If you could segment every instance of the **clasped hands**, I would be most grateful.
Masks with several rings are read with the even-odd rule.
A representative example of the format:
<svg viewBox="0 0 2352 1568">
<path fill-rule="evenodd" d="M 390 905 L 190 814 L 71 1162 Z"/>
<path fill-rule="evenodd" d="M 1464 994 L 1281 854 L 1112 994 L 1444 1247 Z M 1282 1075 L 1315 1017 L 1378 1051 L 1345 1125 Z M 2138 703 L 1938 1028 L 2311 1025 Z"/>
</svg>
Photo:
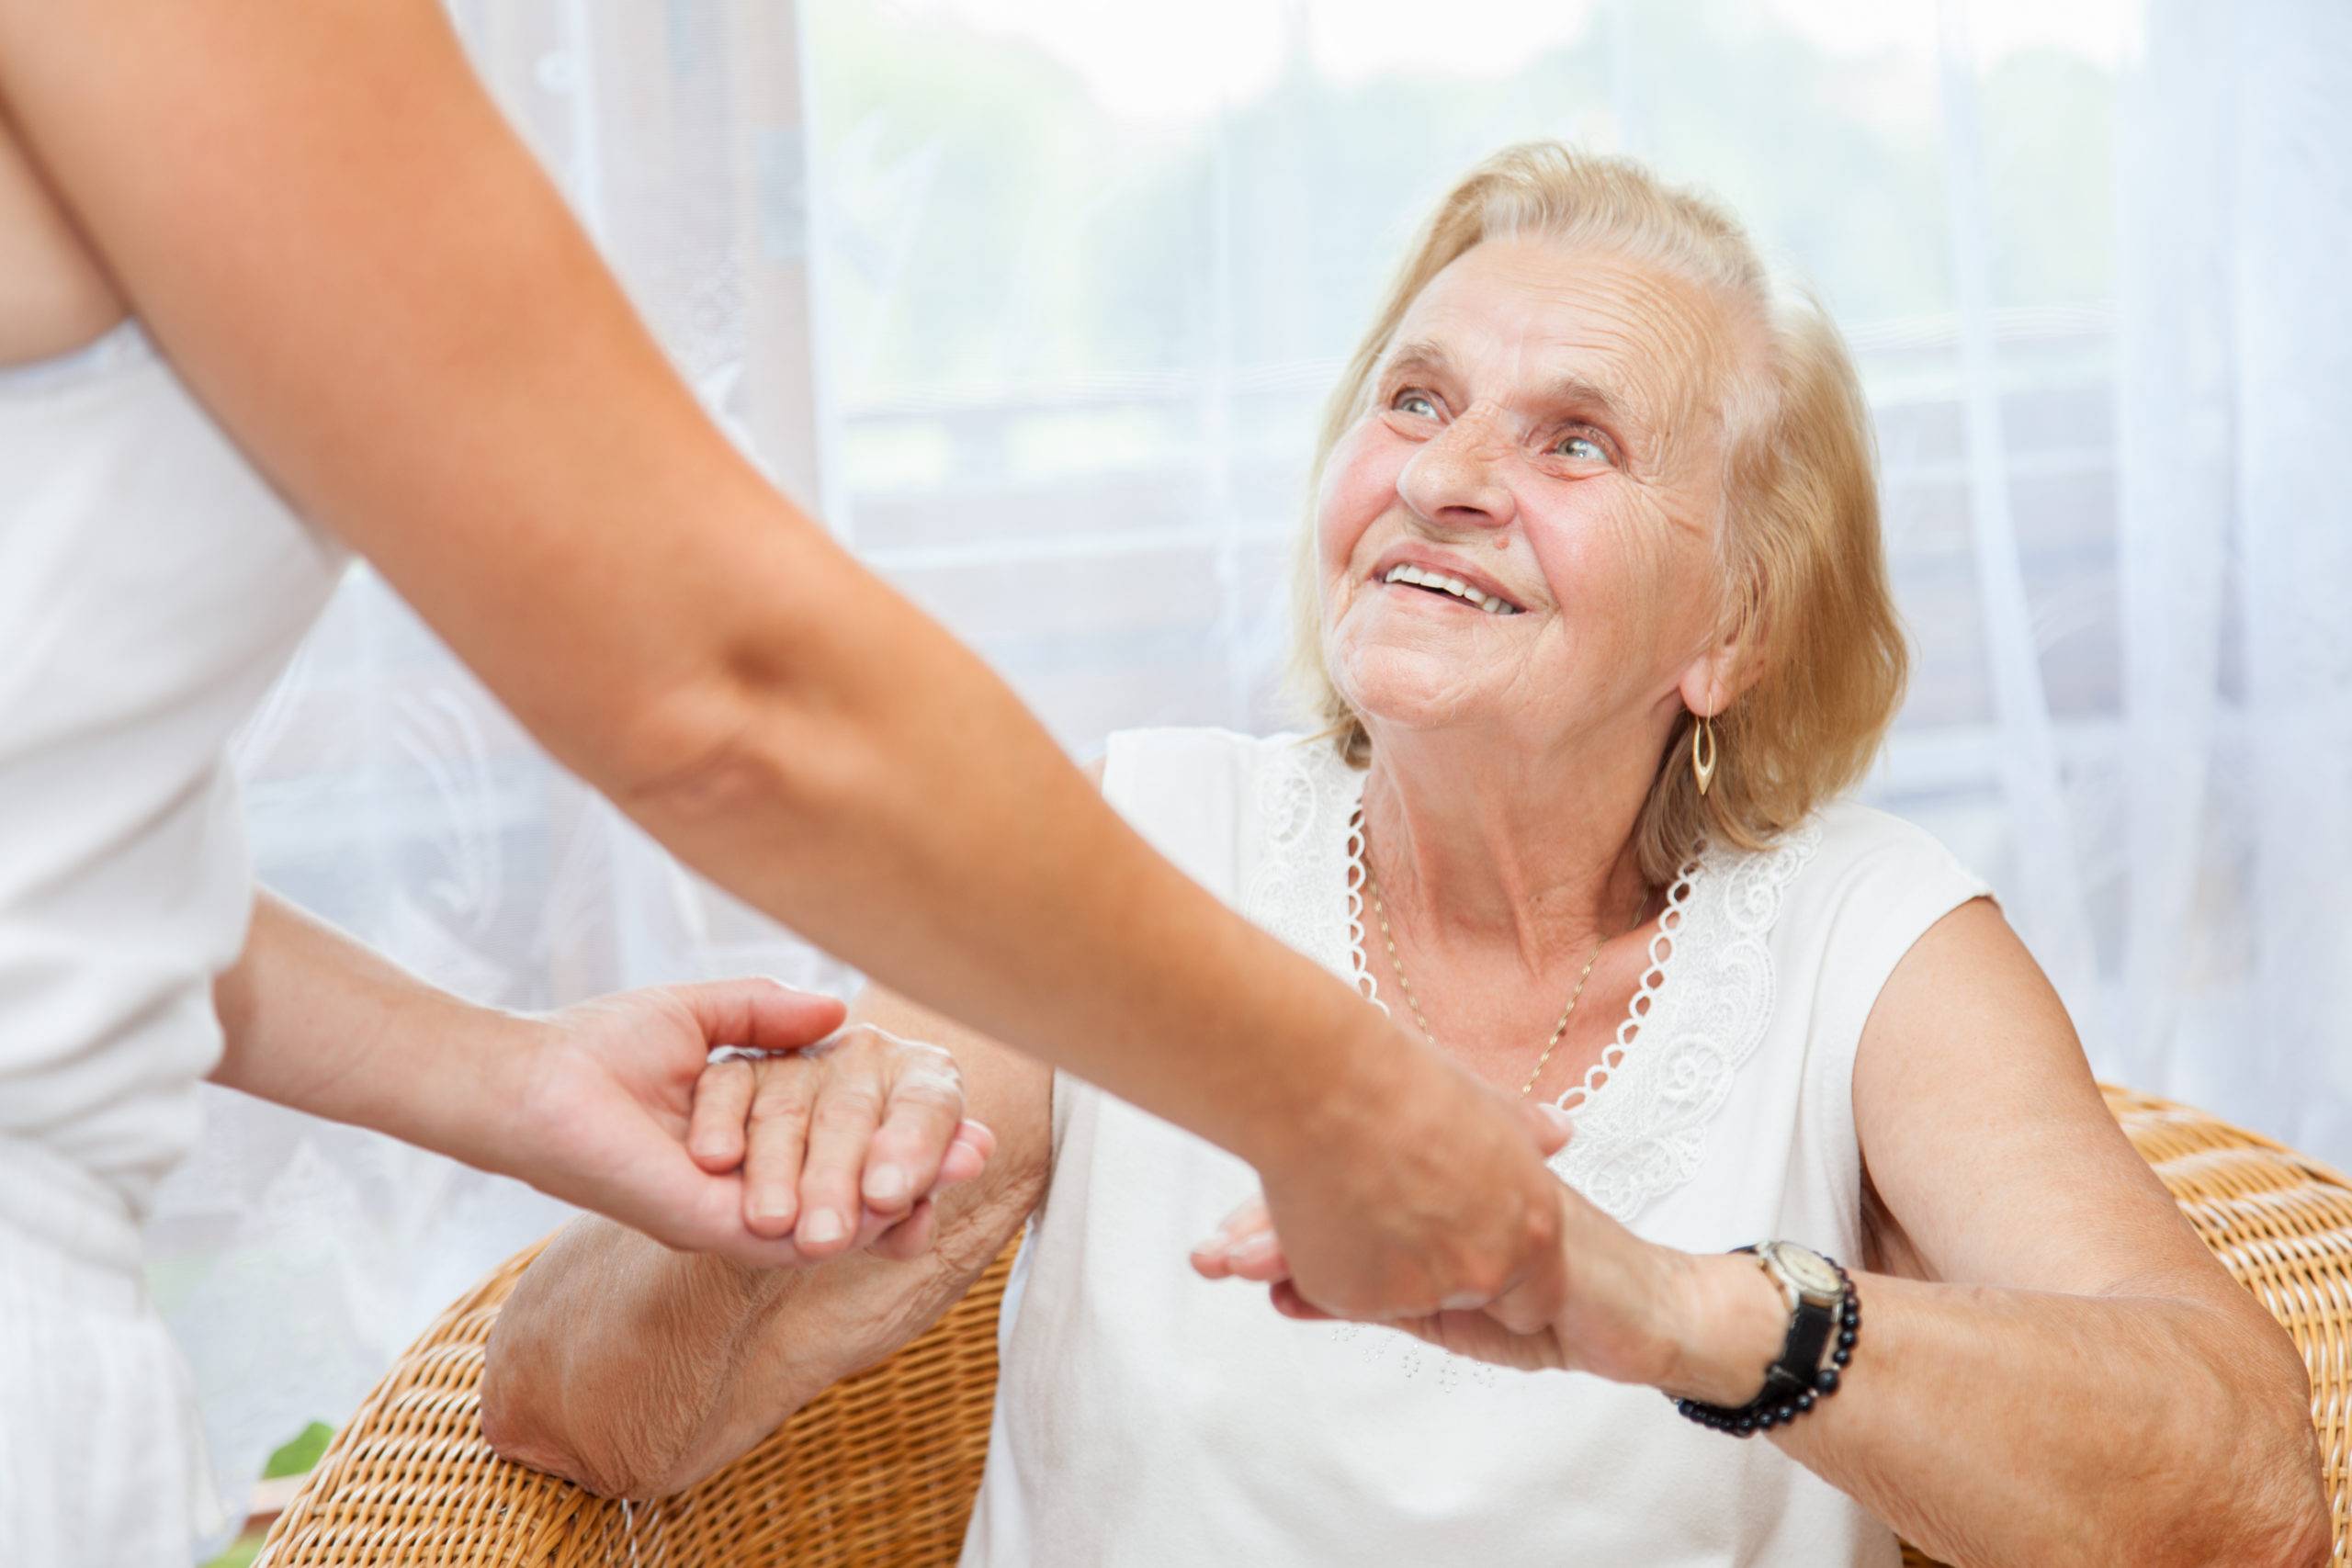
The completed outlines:
<svg viewBox="0 0 2352 1568">
<path fill-rule="evenodd" d="M 929 1248 L 939 1194 L 980 1176 L 996 1146 L 992 1131 L 967 1115 L 962 1080 L 948 1052 L 864 1024 L 848 1024 L 839 1000 L 752 979 L 622 993 L 545 1016 L 525 1120 L 534 1151 L 508 1167 L 548 1191 L 614 1216 L 676 1248 L 716 1252 L 756 1267 L 803 1267 L 859 1250 L 902 1261 Z M 1193 1251 L 1192 1265 L 1203 1278 L 1261 1283 L 1285 1316 L 1379 1321 L 1454 1351 L 1514 1368 L 1561 1367 L 1665 1386 L 1674 1373 L 1673 1309 L 1690 1295 L 1677 1265 L 1689 1257 L 1640 1240 L 1547 1173 L 1540 1163 L 1570 1135 L 1566 1119 L 1551 1107 L 1512 1106 L 1464 1074 L 1433 1096 L 1426 1080 L 1394 1105 L 1388 1157 L 1375 1163 L 1333 1157 L 1327 1126 L 1304 1136 L 1295 1160 L 1256 1159 L 1267 1188 Z"/>
</svg>

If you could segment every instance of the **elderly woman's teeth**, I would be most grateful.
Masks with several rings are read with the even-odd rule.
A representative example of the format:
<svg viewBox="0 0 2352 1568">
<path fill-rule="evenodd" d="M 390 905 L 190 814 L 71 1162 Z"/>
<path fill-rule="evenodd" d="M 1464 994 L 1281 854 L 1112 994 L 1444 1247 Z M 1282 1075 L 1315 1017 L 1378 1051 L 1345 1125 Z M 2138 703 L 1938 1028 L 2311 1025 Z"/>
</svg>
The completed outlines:
<svg viewBox="0 0 2352 1568">
<path fill-rule="evenodd" d="M 1494 615 L 1516 615 L 1520 611 L 1497 595 L 1483 593 L 1459 580 L 1408 564 L 1400 564 L 1390 570 L 1383 581 L 1388 584 L 1403 583 L 1443 592 L 1463 599 Z"/>
</svg>

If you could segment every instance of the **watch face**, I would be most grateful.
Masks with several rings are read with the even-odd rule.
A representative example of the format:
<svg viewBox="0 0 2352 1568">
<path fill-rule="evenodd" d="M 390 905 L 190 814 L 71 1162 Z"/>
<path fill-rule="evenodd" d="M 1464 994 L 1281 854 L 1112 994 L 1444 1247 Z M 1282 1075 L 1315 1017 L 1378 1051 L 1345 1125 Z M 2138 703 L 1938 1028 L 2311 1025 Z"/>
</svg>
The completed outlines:
<svg viewBox="0 0 2352 1568">
<path fill-rule="evenodd" d="M 1804 1247 L 1781 1242 L 1773 1247 L 1773 1258 L 1803 1294 L 1814 1297 L 1834 1297 L 1842 1294 L 1843 1283 L 1836 1269 L 1824 1258 Z"/>
</svg>

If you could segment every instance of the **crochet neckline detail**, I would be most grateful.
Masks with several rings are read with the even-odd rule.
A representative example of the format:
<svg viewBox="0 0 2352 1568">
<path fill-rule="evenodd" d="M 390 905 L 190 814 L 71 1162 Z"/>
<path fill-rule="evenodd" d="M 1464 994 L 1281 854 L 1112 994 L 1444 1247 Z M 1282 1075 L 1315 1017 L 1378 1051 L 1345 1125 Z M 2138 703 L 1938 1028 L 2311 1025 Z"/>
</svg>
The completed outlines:
<svg viewBox="0 0 2352 1568">
<path fill-rule="evenodd" d="M 1577 1117 L 1607 1084 L 1640 1032 L 1674 962 L 1684 909 L 1704 868 L 1704 844 L 1683 863 L 1658 915 L 1646 923 L 1652 932 L 1647 946 L 1648 962 L 1615 1030 L 1612 1040 L 1581 1078 L 1551 1100 L 1562 1109 Z M 1387 1005 L 1379 996 L 1377 979 L 1370 971 L 1363 917 L 1363 859 L 1365 844 L 1360 781 L 1357 799 L 1348 818 L 1348 925 L 1350 976 L 1361 994 L 1387 1012 Z"/>
<path fill-rule="evenodd" d="M 1584 1076 L 1554 1100 L 1575 1120 L 1575 1135 L 1548 1164 L 1556 1174 L 1621 1222 L 1690 1179 L 1703 1158 L 1709 1129 L 1770 1021 L 1775 988 L 1770 938 L 1789 886 L 1820 844 L 1820 826 L 1809 820 L 1771 846 L 1757 852 L 1702 845 L 1687 860 L 1652 927 L 1648 964 L 1610 1044 Z M 1329 743 L 1285 739 L 1272 743 L 1257 772 L 1253 817 L 1255 863 L 1242 891 L 1245 914 L 1351 983 L 1368 1002 L 1387 1010 L 1366 961 L 1361 865 L 1363 773 Z"/>
</svg>

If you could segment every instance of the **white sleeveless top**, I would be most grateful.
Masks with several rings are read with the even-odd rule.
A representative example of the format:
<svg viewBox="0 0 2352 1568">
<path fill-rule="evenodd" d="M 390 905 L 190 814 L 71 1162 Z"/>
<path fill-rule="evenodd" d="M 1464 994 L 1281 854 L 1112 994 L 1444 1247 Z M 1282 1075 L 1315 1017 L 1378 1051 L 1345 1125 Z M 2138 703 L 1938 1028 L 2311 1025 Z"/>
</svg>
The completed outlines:
<svg viewBox="0 0 2352 1568">
<path fill-rule="evenodd" d="M 124 324 L 83 351 L 33 367 L 0 369 L 0 1560 L 93 1565 L 187 1563 L 193 1537 L 219 1525 L 184 1364 L 144 1294 L 138 1228 L 156 1182 L 189 1151 L 198 1129 L 198 1085 L 222 1048 L 209 987 L 243 948 L 253 891 L 228 744 L 324 604 L 348 558 L 298 521 L 221 434 L 135 324 Z"/>
<path fill-rule="evenodd" d="M 963 1556 L 966 1568 L 1092 1568 L 1102 1564 L 1459 1565 L 1896 1564 L 1900 1552 L 1888 1527 L 1767 1442 L 1733 1439 L 1685 1422 L 1658 1392 L 1565 1372 L 1494 1370 L 1379 1327 L 1298 1324 L 1273 1314 L 1261 1289 L 1194 1277 L 1186 1253 L 1258 1185 L 1235 1156 L 1066 1075 L 1056 1076 L 1052 1181 L 1016 1263 L 1000 1327 L 1001 1368 L 987 1470 Z M 1603 1066 L 1565 1099 L 1577 1129 L 1553 1168 L 1642 1236 L 1695 1252 L 1784 1236 L 1850 1261 L 1860 1250 L 1860 1168 L 1850 1077 L 1859 1033 L 1883 982 L 1919 934 L 1986 887 L 1923 831 L 1881 813 L 1843 803 L 1826 808 L 1769 852 L 1703 852 L 1673 889 L 1641 993 Z M 1363 777 L 1328 744 L 1201 729 L 1114 735 L 1103 780 L 1106 795 L 1157 847 L 1204 885 L 1372 997 L 1349 868 Z"/>
<path fill-rule="evenodd" d="M 38 1145 L 113 1190 L 134 1213 L 196 1134 L 196 1082 L 216 1063 L 221 1043 L 209 988 L 241 949 L 251 902 L 250 873 L 227 746 L 324 605 L 348 557 L 296 518 L 217 429 L 133 323 L 77 355 L 29 369 L 0 370 L 0 1137 Z"/>
<path fill-rule="evenodd" d="M 146 1298 L 139 1264 L 139 1224 L 157 1180 L 190 1150 L 198 1124 L 198 1086 L 222 1049 L 210 984 L 242 950 L 254 893 L 228 745 L 323 607 L 349 558 L 295 517 L 212 423 L 136 325 L 128 323 L 75 355 L 0 373 L 0 1561 L 90 1565 L 187 1563 L 192 1537 L 218 1524 L 183 1364 Z"/>
</svg>

